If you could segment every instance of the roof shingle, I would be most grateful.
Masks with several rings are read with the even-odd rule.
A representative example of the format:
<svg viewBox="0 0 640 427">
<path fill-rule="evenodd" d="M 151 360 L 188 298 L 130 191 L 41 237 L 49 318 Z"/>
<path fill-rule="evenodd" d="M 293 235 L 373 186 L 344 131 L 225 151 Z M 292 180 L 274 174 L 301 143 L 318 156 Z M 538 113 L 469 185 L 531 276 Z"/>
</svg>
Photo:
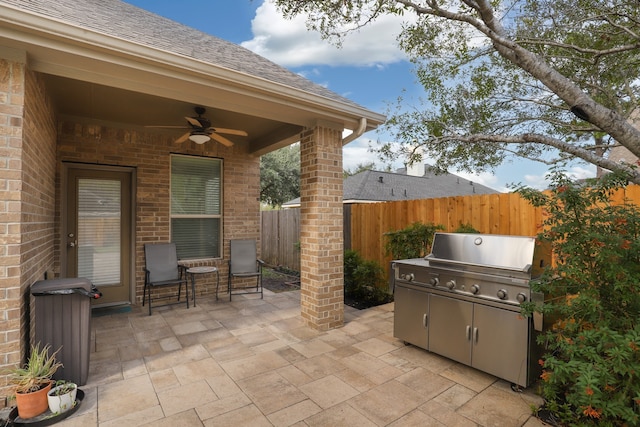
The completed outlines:
<svg viewBox="0 0 640 427">
<path fill-rule="evenodd" d="M 173 21 L 119 0 L 0 0 L 0 3 L 25 11 L 49 17 L 76 27 L 85 29 L 152 48 L 191 58 L 224 68 L 298 89 L 333 100 L 359 107 L 358 104 L 296 74 L 238 45 Z"/>
</svg>

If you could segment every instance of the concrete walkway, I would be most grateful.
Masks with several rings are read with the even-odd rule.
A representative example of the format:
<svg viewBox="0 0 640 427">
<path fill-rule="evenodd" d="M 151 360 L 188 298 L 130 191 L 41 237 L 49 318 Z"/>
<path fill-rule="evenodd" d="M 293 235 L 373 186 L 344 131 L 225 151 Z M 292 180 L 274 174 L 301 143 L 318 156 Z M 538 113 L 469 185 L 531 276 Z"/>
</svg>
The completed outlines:
<svg viewBox="0 0 640 427">
<path fill-rule="evenodd" d="M 257 295 L 236 296 L 232 303 L 225 298 L 200 297 L 195 307 L 176 306 L 154 310 L 152 317 L 139 307 L 130 312 L 92 318 L 92 348 L 89 381 L 84 387 L 85 398 L 77 412 L 57 426 L 262 426 L 522 426 L 531 427 L 545 425 L 532 416 L 532 406 L 542 402 L 531 390 L 515 393 L 506 382 L 412 346 L 407 346 L 393 337 L 393 304 L 360 311 L 345 306 L 345 327 L 327 332 L 319 332 L 304 326 L 300 318 L 299 291 L 276 293 L 265 291 L 264 301 Z"/>
</svg>

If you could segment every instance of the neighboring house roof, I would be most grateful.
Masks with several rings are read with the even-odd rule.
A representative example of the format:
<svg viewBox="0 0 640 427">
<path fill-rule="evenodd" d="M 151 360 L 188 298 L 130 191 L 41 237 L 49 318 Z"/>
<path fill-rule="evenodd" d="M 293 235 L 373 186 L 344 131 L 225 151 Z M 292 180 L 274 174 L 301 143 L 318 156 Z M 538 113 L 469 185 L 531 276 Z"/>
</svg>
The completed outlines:
<svg viewBox="0 0 640 427">
<path fill-rule="evenodd" d="M 417 176 L 407 175 L 405 169 L 400 169 L 398 173 L 367 170 L 345 178 L 343 186 L 344 190 L 343 203 L 362 203 L 422 199 L 481 194 L 498 194 L 498 191 L 450 173 L 437 174 L 432 167 L 425 165 L 425 172 L 423 176 Z M 283 204 L 283 208 L 300 207 L 300 197 Z"/>
</svg>

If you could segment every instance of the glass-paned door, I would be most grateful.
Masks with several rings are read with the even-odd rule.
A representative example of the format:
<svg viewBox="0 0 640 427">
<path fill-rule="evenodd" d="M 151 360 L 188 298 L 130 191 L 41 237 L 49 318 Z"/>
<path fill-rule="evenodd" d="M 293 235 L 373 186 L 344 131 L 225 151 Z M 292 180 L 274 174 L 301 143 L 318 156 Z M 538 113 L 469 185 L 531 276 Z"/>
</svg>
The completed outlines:
<svg viewBox="0 0 640 427">
<path fill-rule="evenodd" d="M 68 168 L 66 245 L 67 255 L 67 277 L 86 277 L 103 293 L 103 297 L 94 302 L 100 304 L 130 303 L 131 229 L 131 175 L 128 171 L 94 170 Z"/>
</svg>

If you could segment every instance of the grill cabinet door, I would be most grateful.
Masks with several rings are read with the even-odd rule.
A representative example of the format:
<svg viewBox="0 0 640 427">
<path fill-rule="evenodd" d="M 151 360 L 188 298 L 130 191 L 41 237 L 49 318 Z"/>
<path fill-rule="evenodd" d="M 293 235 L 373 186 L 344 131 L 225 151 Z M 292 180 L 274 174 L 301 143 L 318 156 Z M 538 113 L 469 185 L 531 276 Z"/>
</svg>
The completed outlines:
<svg viewBox="0 0 640 427">
<path fill-rule="evenodd" d="M 473 303 L 435 295 L 431 295 L 430 306 L 430 321 L 429 350 L 464 364 L 471 365 L 471 337 L 473 314 Z"/>
<path fill-rule="evenodd" d="M 427 350 L 428 340 L 428 326 L 429 294 L 423 291 L 402 283 L 396 282 L 394 294 L 394 337 Z"/>
<path fill-rule="evenodd" d="M 522 386 L 527 387 L 528 349 L 528 325 L 529 319 L 523 317 L 517 312 L 491 307 L 480 304 L 475 304 L 473 338 L 473 354 L 472 363 L 473 367 Z"/>
</svg>

